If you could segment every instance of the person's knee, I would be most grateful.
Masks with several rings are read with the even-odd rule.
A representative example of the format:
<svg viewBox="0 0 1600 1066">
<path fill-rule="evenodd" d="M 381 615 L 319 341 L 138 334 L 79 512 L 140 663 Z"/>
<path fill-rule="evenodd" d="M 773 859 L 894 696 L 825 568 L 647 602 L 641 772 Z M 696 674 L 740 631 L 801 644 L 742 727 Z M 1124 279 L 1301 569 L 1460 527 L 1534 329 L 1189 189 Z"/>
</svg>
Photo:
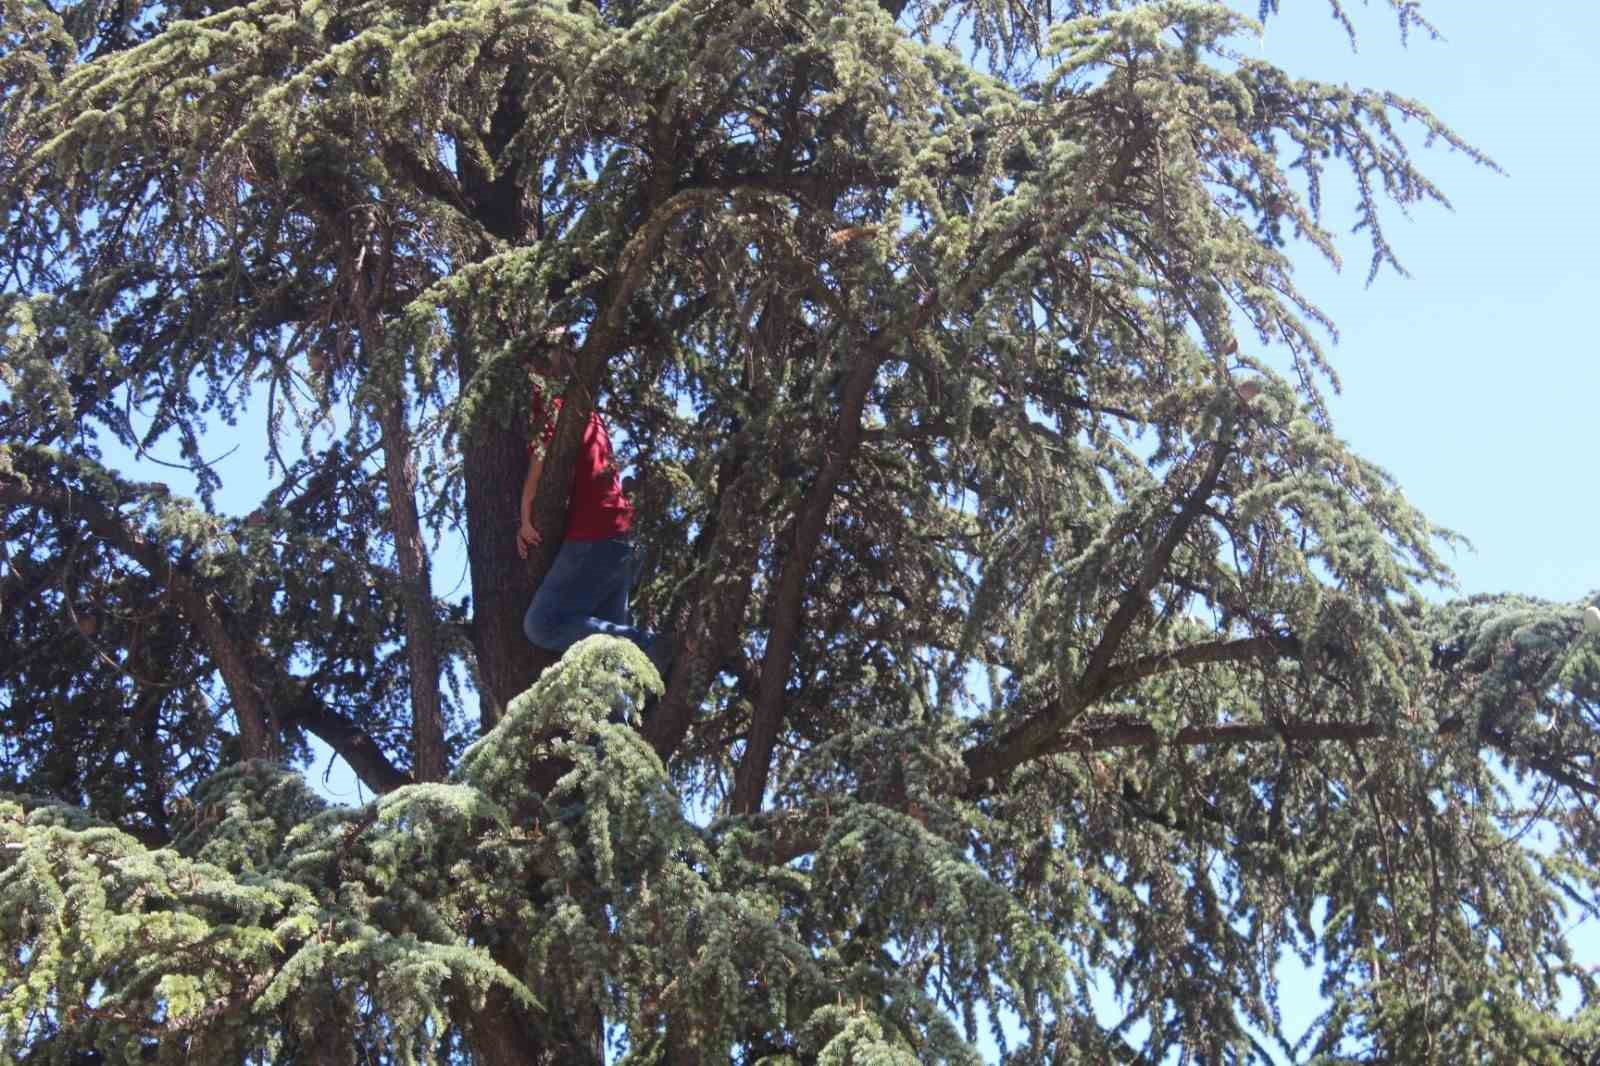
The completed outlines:
<svg viewBox="0 0 1600 1066">
<path fill-rule="evenodd" d="M 552 651 L 561 651 L 560 620 L 547 603 L 543 603 L 536 597 L 526 612 L 523 619 L 523 631 L 527 640 L 536 646 Z"/>
</svg>

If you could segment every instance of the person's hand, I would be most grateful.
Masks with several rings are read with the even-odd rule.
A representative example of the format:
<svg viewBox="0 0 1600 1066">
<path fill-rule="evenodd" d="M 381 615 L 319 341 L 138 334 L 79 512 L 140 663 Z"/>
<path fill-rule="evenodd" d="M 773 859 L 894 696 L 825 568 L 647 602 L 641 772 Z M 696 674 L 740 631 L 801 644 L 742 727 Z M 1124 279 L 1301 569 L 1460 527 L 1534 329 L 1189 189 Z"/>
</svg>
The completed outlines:
<svg viewBox="0 0 1600 1066">
<path fill-rule="evenodd" d="M 517 549 L 520 558 L 527 559 L 530 548 L 537 548 L 542 542 L 542 537 L 538 530 L 528 521 L 522 520 L 517 537 Z"/>
</svg>

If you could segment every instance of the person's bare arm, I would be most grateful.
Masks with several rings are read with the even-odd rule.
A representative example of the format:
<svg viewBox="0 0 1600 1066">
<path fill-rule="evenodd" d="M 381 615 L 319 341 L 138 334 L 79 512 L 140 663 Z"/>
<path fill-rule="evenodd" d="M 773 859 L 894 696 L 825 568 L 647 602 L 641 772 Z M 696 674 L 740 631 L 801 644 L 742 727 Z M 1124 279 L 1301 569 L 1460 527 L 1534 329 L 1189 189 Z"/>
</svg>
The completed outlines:
<svg viewBox="0 0 1600 1066">
<path fill-rule="evenodd" d="M 538 546 L 543 539 L 533 524 L 533 505 L 542 468 L 542 449 L 530 454 L 528 471 L 522 489 L 519 516 L 518 545 L 518 553 L 521 558 L 526 558 L 530 549 Z"/>
</svg>

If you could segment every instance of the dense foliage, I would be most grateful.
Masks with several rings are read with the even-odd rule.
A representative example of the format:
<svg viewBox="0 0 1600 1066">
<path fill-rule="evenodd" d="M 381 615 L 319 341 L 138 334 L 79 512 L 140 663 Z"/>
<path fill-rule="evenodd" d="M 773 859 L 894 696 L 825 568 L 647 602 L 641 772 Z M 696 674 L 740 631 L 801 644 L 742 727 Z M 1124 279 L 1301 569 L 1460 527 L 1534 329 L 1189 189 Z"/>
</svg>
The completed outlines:
<svg viewBox="0 0 1600 1066">
<path fill-rule="evenodd" d="M 1385 213 L 1442 197 L 1411 159 L 1416 140 L 1478 156 L 1418 102 L 1298 79 L 1241 50 L 1258 24 L 1212 0 L 515 0 L 0 1 L 0 1053 L 19 1062 L 974 1063 L 985 1040 L 1009 1063 L 1198 1062 L 1593 1063 L 1600 1054 L 1597 975 L 1571 958 L 1564 929 L 1597 906 L 1600 646 L 1576 606 L 1501 597 L 1450 602 L 1439 532 L 1328 424 L 1321 316 L 1290 277 L 1290 241 L 1333 255 L 1348 196 L 1373 275 L 1395 263 Z M 596 405 L 617 432 L 640 514 L 636 616 L 678 648 L 666 685 L 633 645 L 595 637 L 552 666 L 522 639 L 519 617 L 554 551 L 580 430 Z M 565 397 L 536 505 L 545 548 L 522 563 L 514 537 L 534 389 Z M 1280 1023 L 1276 964 L 1287 954 L 1320 964 L 1326 1010 L 1303 1039 Z M 331 808 L 303 782 L 313 736 L 340 754 L 378 799 Z M 540 378 L 528 357 L 564 344 L 576 353 L 568 376 Z M 224 482 L 217 453 L 236 447 L 267 470 Z M 1402 33 L 1431 34 L 1412 0 L 1389 0 Z M 464 551 L 470 595 L 434 574 Z M 140 472 L 173 461 L 179 491 Z"/>
</svg>

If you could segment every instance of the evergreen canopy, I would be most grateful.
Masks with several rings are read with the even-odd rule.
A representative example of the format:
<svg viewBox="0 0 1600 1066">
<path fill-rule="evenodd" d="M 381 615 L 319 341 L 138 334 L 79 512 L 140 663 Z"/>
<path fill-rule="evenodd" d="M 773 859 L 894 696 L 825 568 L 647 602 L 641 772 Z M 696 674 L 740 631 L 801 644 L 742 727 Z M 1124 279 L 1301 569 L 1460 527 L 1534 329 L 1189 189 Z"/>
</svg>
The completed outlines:
<svg viewBox="0 0 1600 1066">
<path fill-rule="evenodd" d="M 1593 1063 L 1600 1052 L 1600 988 L 1563 939 L 1574 911 L 1596 913 L 1600 645 L 1576 606 L 1501 597 L 1449 602 L 1441 534 L 1328 423 L 1322 316 L 1294 285 L 1285 247 L 1300 240 L 1333 257 L 1348 187 L 1371 273 L 1396 263 L 1383 226 L 1391 212 L 1441 198 L 1408 149 L 1432 141 L 1483 160 L 1418 102 L 1299 79 L 1252 56 L 1253 21 L 1210 0 L 513 0 L 255 0 L 241 4 L 0 0 L 0 722 L 0 1056 L 23 1063 L 974 1063 L 985 1032 L 1008 1063 L 1320 1061 Z M 596 637 L 551 667 L 522 639 L 519 617 L 553 554 L 581 426 L 597 405 L 618 433 L 639 511 L 636 616 L 679 648 L 667 686 L 633 645 Z M 532 389 L 565 397 L 535 508 L 546 545 L 524 564 L 514 541 Z M 1303 1040 L 1280 1024 L 1276 962 L 1285 953 L 1321 963 L 1326 1011 Z M 331 745 L 379 798 L 331 808 L 303 783 L 311 736 Z M 268 463 L 258 504 L 227 512 L 215 452 L 234 445 Z M 178 457 L 197 500 L 131 474 L 127 456 Z M 531 356 L 570 342 L 577 360 L 561 379 L 530 376 Z M 471 596 L 432 570 L 464 543 Z M 1431 33 L 1412 0 L 1389 0 L 1401 32 Z M 1095 1012 L 1111 988 L 1127 1017 Z"/>
</svg>

